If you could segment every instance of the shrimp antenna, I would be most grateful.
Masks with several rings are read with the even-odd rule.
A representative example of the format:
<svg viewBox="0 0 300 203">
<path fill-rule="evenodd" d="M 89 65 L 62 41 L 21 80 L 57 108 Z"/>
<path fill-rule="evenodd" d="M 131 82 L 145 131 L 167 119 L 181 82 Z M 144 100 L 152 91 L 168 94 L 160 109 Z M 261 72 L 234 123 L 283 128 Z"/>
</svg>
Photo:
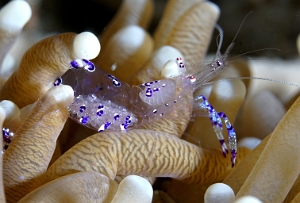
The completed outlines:
<svg viewBox="0 0 300 203">
<path fill-rule="evenodd" d="M 244 18 L 242 22 L 239 27 L 237 32 L 231 43 L 226 50 L 224 54 L 226 56 L 227 56 L 233 47 L 234 46 L 234 42 L 240 31 L 243 24 L 246 19 L 253 11 L 250 11 Z"/>
<path fill-rule="evenodd" d="M 202 84 L 201 86 L 206 86 L 211 85 L 216 82 L 223 81 L 238 80 L 236 79 L 247 80 L 254 79 L 256 80 L 269 81 L 277 83 L 279 83 L 292 86 L 300 88 L 300 85 L 298 84 L 293 83 L 285 81 L 273 79 L 258 77 L 229 77 L 231 78 L 227 78 L 223 79 L 210 82 Z"/>
<path fill-rule="evenodd" d="M 228 63 L 229 62 L 233 60 L 232 59 L 245 55 L 251 53 L 253 53 L 266 50 L 271 50 L 282 51 L 280 49 L 276 48 L 264 48 L 260 49 L 254 50 L 246 52 L 245 52 L 236 56 L 230 58 L 230 61 L 228 59 Z"/>
</svg>

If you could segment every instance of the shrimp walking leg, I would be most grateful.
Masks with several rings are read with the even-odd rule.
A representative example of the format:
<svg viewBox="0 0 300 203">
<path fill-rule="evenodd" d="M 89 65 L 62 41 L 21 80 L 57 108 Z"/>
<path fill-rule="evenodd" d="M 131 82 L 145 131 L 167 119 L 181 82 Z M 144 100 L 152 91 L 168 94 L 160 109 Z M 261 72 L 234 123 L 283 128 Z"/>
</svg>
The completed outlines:
<svg viewBox="0 0 300 203">
<path fill-rule="evenodd" d="M 237 147 L 236 134 L 232 125 L 226 115 L 222 112 L 217 112 L 213 107 L 203 95 L 199 95 L 195 100 L 199 106 L 199 107 L 208 111 L 210 119 L 210 121 L 216 134 L 221 146 L 223 155 L 226 157 L 226 154 L 228 154 L 228 150 L 226 145 L 222 131 L 223 130 L 222 119 L 224 120 L 228 134 L 228 140 L 231 153 L 231 158 L 232 166 L 234 166 L 236 161 Z"/>
</svg>

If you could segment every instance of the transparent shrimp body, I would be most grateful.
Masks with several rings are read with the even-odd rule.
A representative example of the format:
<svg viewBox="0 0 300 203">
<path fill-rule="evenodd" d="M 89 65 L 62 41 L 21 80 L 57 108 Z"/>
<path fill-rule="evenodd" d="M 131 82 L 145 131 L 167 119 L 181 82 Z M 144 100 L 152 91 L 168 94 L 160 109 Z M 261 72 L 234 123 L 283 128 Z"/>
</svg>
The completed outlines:
<svg viewBox="0 0 300 203">
<path fill-rule="evenodd" d="M 201 66 L 191 74 L 186 72 L 185 67 L 181 58 L 177 58 L 177 66 L 179 75 L 165 79 L 152 81 L 144 83 L 139 86 L 131 86 L 128 84 L 120 81 L 114 76 L 109 74 L 97 67 L 90 61 L 83 59 L 78 59 L 70 63 L 71 68 L 54 82 L 54 87 L 63 84 L 70 85 L 74 90 L 75 101 L 69 106 L 70 117 L 77 122 L 88 127 L 101 132 L 105 130 L 119 130 L 124 131 L 145 124 L 173 112 L 175 108 L 182 106 L 180 104 L 183 98 L 191 94 L 205 82 L 213 78 L 226 67 L 225 58 L 218 52 L 218 58 L 211 63 Z M 221 117 L 225 121 L 228 132 L 232 157 L 232 161 L 234 166 L 236 154 L 236 140 L 235 133 L 232 126 L 223 112 L 219 113 L 210 105 L 204 96 L 200 95 L 195 100 L 194 107 L 203 109 L 207 111 L 214 129 L 221 145 L 223 154 L 226 155 L 228 152 L 222 132 L 222 124 Z"/>
<path fill-rule="evenodd" d="M 89 61 L 82 59 L 78 59 L 71 62 L 69 70 L 55 81 L 54 86 L 62 84 L 69 85 L 74 89 L 74 94 L 75 98 L 73 104 L 69 107 L 70 117 L 81 124 L 100 132 L 104 130 L 125 130 L 139 126 L 147 122 L 151 122 L 155 119 L 159 119 L 163 116 L 167 116 L 180 101 L 184 94 L 192 94 L 195 88 L 194 81 L 190 79 L 190 76 L 181 75 L 177 77 L 147 82 L 138 86 L 131 86 L 128 84 L 120 81 L 114 76 L 109 74 L 97 67 Z"/>
<path fill-rule="evenodd" d="M 71 86 L 74 90 L 75 98 L 73 104 L 69 107 L 70 117 L 79 123 L 100 132 L 108 129 L 125 131 L 132 128 L 135 128 L 148 122 L 153 122 L 154 119 L 158 119 L 171 113 L 179 106 L 183 98 L 192 94 L 206 82 L 215 77 L 227 67 L 227 57 L 234 44 L 230 44 L 223 56 L 220 52 L 223 38 L 223 32 L 220 26 L 216 26 L 220 33 L 220 39 L 218 48 L 215 59 L 211 62 L 200 66 L 190 71 L 186 71 L 185 67 L 181 58 L 176 59 L 177 74 L 171 76 L 167 78 L 144 83 L 139 86 L 131 86 L 128 84 L 120 81 L 115 77 L 98 68 L 90 61 L 83 59 L 79 59 L 75 60 L 70 63 L 70 69 L 64 75 L 60 77 L 54 82 L 54 86 L 58 86 L 62 83 Z M 236 160 L 237 148 L 236 134 L 233 127 L 224 112 L 217 112 L 203 95 L 199 95 L 194 100 L 193 108 L 197 109 L 201 109 L 207 112 L 216 135 L 220 143 L 223 155 L 228 154 L 227 146 L 224 140 L 222 118 L 228 133 L 228 139 L 231 155 L 232 166 L 234 166 Z"/>
</svg>

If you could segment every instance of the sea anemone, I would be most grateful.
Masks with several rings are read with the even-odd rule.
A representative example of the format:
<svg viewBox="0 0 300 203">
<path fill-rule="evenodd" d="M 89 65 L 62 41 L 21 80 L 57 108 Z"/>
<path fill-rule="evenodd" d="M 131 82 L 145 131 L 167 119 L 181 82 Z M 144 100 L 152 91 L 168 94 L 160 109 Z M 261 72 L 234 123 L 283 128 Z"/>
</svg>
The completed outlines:
<svg viewBox="0 0 300 203">
<path fill-rule="evenodd" d="M 152 189 L 148 183 L 154 184 L 154 193 L 153 202 L 202 202 L 207 186 L 220 181 L 231 187 L 237 197 L 252 195 L 265 202 L 281 202 L 285 199 L 289 203 L 300 191 L 298 176 L 300 167 L 298 121 L 300 100 L 296 100 L 287 113 L 281 118 L 285 111 L 281 111 L 278 116 L 270 121 L 272 127 L 268 128 L 260 138 L 264 140 L 251 151 L 243 146 L 238 148 L 237 165 L 232 169 L 229 157 L 224 158 L 219 147 L 208 118 L 193 116 L 191 103 L 192 95 L 186 96 L 184 105 L 173 113 L 171 118 L 167 117 L 128 132 L 108 131 L 97 133 L 69 121 L 67 107 L 74 101 L 73 89 L 67 86 L 52 87 L 53 82 L 69 68 L 69 63 L 76 58 L 94 59 L 95 64 L 131 84 L 137 84 L 161 77 L 160 72 L 165 63 L 179 56 L 184 58 L 186 64 L 193 68 L 202 62 L 206 52 L 220 11 L 216 5 L 210 2 L 188 1 L 181 3 L 177 1 L 169 1 L 153 38 L 146 31 L 152 15 L 153 2 L 149 0 L 140 1 L 124 0 L 119 11 L 100 37 L 101 49 L 97 39 L 91 32 L 57 34 L 44 39 L 36 43 L 24 53 L 18 68 L 13 74 L 11 70 L 1 78 L 3 84 L 0 91 L 0 124 L 14 132 L 12 141 L 3 155 L 2 171 L 3 181 L 0 189 L 2 202 L 88 202 L 152 202 Z M 268 99 L 269 103 L 265 108 L 273 109 L 284 108 L 279 101 L 266 87 L 268 94 L 245 94 L 253 89 L 252 84 L 238 80 L 227 80 L 214 83 L 209 95 L 209 100 L 215 108 L 225 112 L 230 120 L 241 126 L 238 132 L 246 134 L 244 130 L 249 123 L 255 126 L 258 115 L 263 116 L 269 111 L 252 112 L 253 107 Z M 16 0 L 7 4 L 0 12 L 0 40 L 4 44 L 0 48 L 0 59 L 7 53 L 26 22 L 28 17 L 12 32 L 1 24 L 8 15 L 3 12 L 10 7 L 16 10 L 17 6 L 23 5 L 22 10 L 29 7 L 25 1 Z M 237 61 L 234 65 L 248 67 L 241 70 L 233 66 L 227 69 L 229 76 L 250 76 L 249 66 L 244 62 Z M 261 124 L 259 128 L 264 129 L 269 126 Z M 155 182 L 158 177 L 168 177 Z M 225 71 L 219 78 L 226 77 Z M 184 135 L 186 140 L 179 139 Z M 30 15 L 30 10 L 25 15 Z"/>
</svg>

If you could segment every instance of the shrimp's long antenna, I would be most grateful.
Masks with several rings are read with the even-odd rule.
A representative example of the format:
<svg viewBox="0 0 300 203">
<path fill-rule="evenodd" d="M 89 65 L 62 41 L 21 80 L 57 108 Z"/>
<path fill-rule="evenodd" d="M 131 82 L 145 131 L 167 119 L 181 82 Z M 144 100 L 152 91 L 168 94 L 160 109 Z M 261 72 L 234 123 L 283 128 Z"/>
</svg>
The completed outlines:
<svg viewBox="0 0 300 203">
<path fill-rule="evenodd" d="M 223 81 L 235 80 L 238 79 L 244 80 L 248 79 L 246 80 L 254 79 L 258 80 L 269 81 L 283 84 L 292 86 L 297 87 L 299 87 L 300 89 L 300 85 L 298 84 L 293 83 L 285 81 L 278 80 L 274 79 L 263 78 L 259 77 L 229 77 L 231 78 L 227 78 L 223 79 L 210 82 L 202 84 L 201 86 L 206 86 L 211 85 L 216 82 Z"/>
<path fill-rule="evenodd" d="M 246 19 L 253 11 L 250 11 L 244 18 L 242 22 L 239 27 L 237 32 L 231 43 L 226 50 L 224 54 L 226 56 L 227 56 L 233 47 L 234 46 L 234 42 L 240 31 L 243 24 Z"/>
<path fill-rule="evenodd" d="M 266 50 L 271 50 L 282 51 L 280 49 L 276 48 L 264 48 L 260 49 L 254 50 L 246 52 L 245 52 L 236 56 L 230 58 L 230 61 L 228 59 L 228 63 L 229 62 L 233 60 L 232 59 L 245 55 L 251 53 L 253 53 Z"/>
</svg>

